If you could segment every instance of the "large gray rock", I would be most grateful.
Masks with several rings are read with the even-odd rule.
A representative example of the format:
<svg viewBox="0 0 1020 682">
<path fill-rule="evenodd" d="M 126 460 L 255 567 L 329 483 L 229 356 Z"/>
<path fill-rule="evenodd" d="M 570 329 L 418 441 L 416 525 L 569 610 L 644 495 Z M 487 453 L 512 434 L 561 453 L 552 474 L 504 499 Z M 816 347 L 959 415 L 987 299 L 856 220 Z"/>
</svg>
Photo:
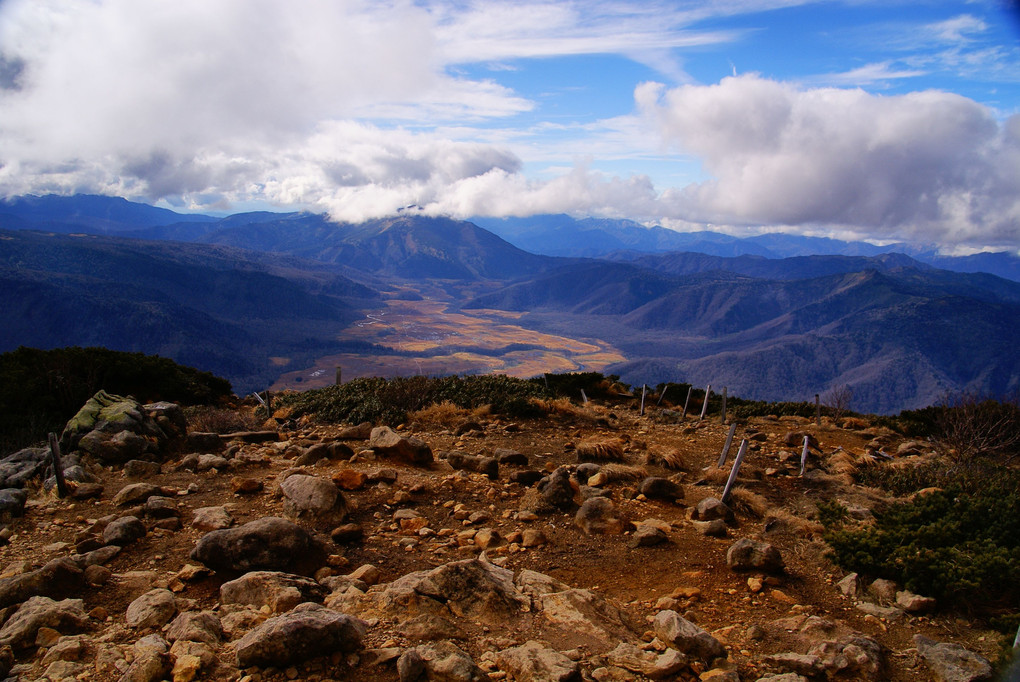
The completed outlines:
<svg viewBox="0 0 1020 682">
<path fill-rule="evenodd" d="M 128 669 L 120 679 L 120 682 L 158 682 L 169 676 L 173 663 L 172 658 L 169 653 L 169 645 L 159 634 L 151 634 L 136 641 L 132 646 L 133 660 Z"/>
<path fill-rule="evenodd" d="M 244 572 L 255 570 L 277 570 L 309 574 L 321 567 L 325 559 L 325 551 L 320 542 L 304 529 L 288 520 L 276 517 L 265 517 L 234 528 L 212 531 L 199 540 L 190 557 L 217 571 Z"/>
<path fill-rule="evenodd" d="M 489 478 L 494 480 L 499 478 L 499 461 L 494 457 L 484 457 L 471 455 L 456 451 L 445 452 L 445 459 L 454 469 L 472 471 L 485 475 Z"/>
<path fill-rule="evenodd" d="M 88 617 L 84 611 L 82 599 L 66 599 L 58 602 L 44 596 L 35 596 L 25 601 L 0 629 L 0 646 L 10 646 L 15 649 L 33 646 L 38 630 L 43 627 L 52 628 L 63 634 L 78 633 L 84 631 L 88 626 Z"/>
<path fill-rule="evenodd" d="M 183 641 L 203 642 L 215 646 L 223 639 L 223 628 L 219 618 L 213 611 L 187 611 L 180 614 L 174 619 L 166 633 L 166 637 L 170 642 Z"/>
<path fill-rule="evenodd" d="M 25 448 L 0 459 L 0 488 L 23 488 L 26 482 L 34 478 L 42 476 L 47 470 L 51 462 L 51 456 L 49 448 Z"/>
<path fill-rule="evenodd" d="M 582 678 L 578 664 L 566 656 L 547 645 L 536 641 L 529 641 L 522 645 L 506 649 L 496 654 L 496 662 L 500 669 L 510 674 L 514 680 L 529 680 L 533 682 L 580 682 Z"/>
<path fill-rule="evenodd" d="M 149 591 L 133 600 L 129 605 L 126 611 L 125 617 L 128 627 L 136 629 L 159 628 L 169 622 L 174 616 L 177 610 L 176 598 L 170 590 L 157 588 Z"/>
<path fill-rule="evenodd" d="M 24 515 L 24 508 L 27 501 L 27 494 L 23 489 L 17 488 L 5 488 L 0 491 L 0 522 L 5 523 Z"/>
<path fill-rule="evenodd" d="M 330 480 L 319 477 L 302 474 L 295 474 L 286 478 L 279 487 L 284 496 L 284 513 L 293 518 L 328 522 L 336 524 L 344 522 L 348 512 L 347 502 L 335 484 Z"/>
<path fill-rule="evenodd" d="M 683 500 L 685 496 L 683 488 L 680 484 L 666 478 L 658 477 L 647 477 L 641 483 L 639 489 L 640 493 L 651 499 L 659 499 L 668 501 Z"/>
<path fill-rule="evenodd" d="M 242 637 L 235 645 L 237 667 L 266 666 L 284 667 L 292 663 L 338 652 L 352 652 L 359 649 L 366 630 L 365 624 L 357 618 L 335 612 L 315 603 L 304 603 L 285 614 L 268 620 Z"/>
<path fill-rule="evenodd" d="M 608 499 L 604 497 L 594 497 L 585 501 L 575 514 L 574 524 L 588 535 L 605 534 L 619 534 L 623 532 L 624 523 L 616 514 L 615 505 Z"/>
<path fill-rule="evenodd" d="M 321 602 L 327 594 L 327 588 L 307 577 L 272 571 L 252 571 L 235 580 L 224 583 L 220 589 L 220 601 L 225 604 L 248 604 L 260 608 L 267 605 L 274 613 L 286 612 L 302 602 Z"/>
<path fill-rule="evenodd" d="M 540 481 L 537 487 L 543 501 L 554 508 L 563 511 L 573 508 L 575 491 L 571 483 L 570 471 L 564 467 L 559 467 L 548 476 Z"/>
<path fill-rule="evenodd" d="M 706 661 L 727 657 L 727 652 L 723 644 L 710 634 L 695 624 L 687 620 L 674 611 L 670 610 L 659 611 L 653 622 L 653 629 L 657 637 L 669 646 L 689 656 Z"/>
<path fill-rule="evenodd" d="M 144 524 L 136 516 L 127 516 L 116 519 L 111 522 L 104 528 L 102 537 L 104 542 L 109 545 L 115 545 L 123 547 L 145 537 L 147 530 Z"/>
<path fill-rule="evenodd" d="M 726 558 L 728 566 L 735 571 L 752 570 L 758 570 L 771 573 L 782 573 L 785 569 L 783 561 L 778 550 L 770 544 L 753 540 L 746 538 L 742 538 L 731 545 L 727 552 Z"/>
<path fill-rule="evenodd" d="M 653 651 L 645 651 L 633 644 L 627 643 L 622 643 L 607 654 L 607 660 L 612 665 L 632 671 L 654 680 L 672 678 L 690 663 L 685 655 L 674 649 L 668 649 L 660 654 Z"/>
<path fill-rule="evenodd" d="M 434 461 L 432 450 L 428 445 L 419 439 L 412 437 L 402 437 L 389 427 L 381 426 L 373 429 L 369 439 L 368 446 L 380 457 L 395 459 L 414 465 L 428 465 Z"/>
<path fill-rule="evenodd" d="M 78 593 L 84 586 L 84 576 L 82 568 L 69 558 L 63 557 L 50 561 L 37 570 L 0 580 L 0 609 L 23 602 L 34 596 L 43 596 L 55 598 L 62 598 Z"/>
<path fill-rule="evenodd" d="M 691 513 L 691 519 L 697 521 L 710 521 L 718 519 L 728 522 L 734 520 L 734 515 L 732 511 L 726 504 L 714 497 L 706 497 L 699 501 Z"/>
<path fill-rule="evenodd" d="M 992 679 L 993 670 L 991 664 L 986 658 L 955 643 L 938 643 L 921 635 L 914 635 L 914 642 L 919 652 L 935 678 L 939 682 L 975 682 Z"/>
</svg>

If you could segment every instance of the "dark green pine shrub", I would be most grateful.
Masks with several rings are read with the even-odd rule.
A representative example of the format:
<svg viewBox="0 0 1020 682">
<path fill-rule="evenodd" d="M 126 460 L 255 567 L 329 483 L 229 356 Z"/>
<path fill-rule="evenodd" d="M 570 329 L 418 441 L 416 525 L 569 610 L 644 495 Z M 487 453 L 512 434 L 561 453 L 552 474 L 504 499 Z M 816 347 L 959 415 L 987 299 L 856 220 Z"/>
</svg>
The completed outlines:
<svg viewBox="0 0 1020 682">
<path fill-rule="evenodd" d="M 969 611 L 995 613 L 1004 610 L 1015 611 L 1020 600 L 1020 497 L 1016 488 L 1006 484 L 1010 477 L 997 481 L 993 480 L 981 491 L 967 493 L 957 489 L 941 490 L 916 497 L 913 501 L 895 505 L 877 516 L 874 525 L 862 528 L 832 528 L 824 535 L 831 548 L 831 558 L 843 568 L 869 576 L 893 579 L 913 592 L 934 597 L 944 606 L 963 607 Z"/>
</svg>

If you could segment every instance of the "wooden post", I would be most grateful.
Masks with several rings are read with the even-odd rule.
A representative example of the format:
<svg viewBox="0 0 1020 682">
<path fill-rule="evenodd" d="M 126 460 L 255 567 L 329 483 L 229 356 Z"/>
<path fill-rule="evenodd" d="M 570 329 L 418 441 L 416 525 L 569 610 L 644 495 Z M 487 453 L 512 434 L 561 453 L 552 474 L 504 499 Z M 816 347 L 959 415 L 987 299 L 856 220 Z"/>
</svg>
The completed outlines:
<svg viewBox="0 0 1020 682">
<path fill-rule="evenodd" d="M 820 398 L 819 394 L 815 394 L 815 401 L 816 421 L 816 425 L 820 427 L 821 425 L 821 415 Z"/>
<path fill-rule="evenodd" d="M 807 434 L 804 437 L 802 452 L 801 454 L 800 471 L 800 476 L 803 477 L 805 472 L 807 459 L 809 448 L 809 442 L 810 438 Z"/>
<path fill-rule="evenodd" d="M 581 393 L 583 401 L 583 404 L 586 405 L 588 404 L 588 399 L 585 393 L 584 389 L 581 389 Z"/>
<path fill-rule="evenodd" d="M 267 418 L 272 418 L 272 396 L 267 388 L 265 392 L 265 402 L 267 414 Z"/>
<path fill-rule="evenodd" d="M 702 420 L 706 417 L 707 408 L 711 390 L 711 384 L 708 384 L 706 388 L 703 402 L 700 416 L 698 420 Z"/>
<path fill-rule="evenodd" d="M 721 419 L 720 423 L 725 424 L 726 420 L 727 400 L 727 387 L 724 386 L 722 390 L 721 399 L 722 399 L 721 414 Z"/>
<path fill-rule="evenodd" d="M 51 431 L 48 435 L 51 453 L 55 479 L 59 497 L 64 498 L 69 494 L 64 476 L 61 460 L 60 449 L 56 434 Z"/>
<path fill-rule="evenodd" d="M 644 417 L 645 411 L 645 402 L 647 389 L 647 385 L 643 384 L 642 388 L 642 392 L 639 415 Z"/>
<path fill-rule="evenodd" d="M 342 382 L 342 368 L 337 365 L 335 373 L 335 384 L 339 386 Z"/>
<path fill-rule="evenodd" d="M 734 483 L 747 450 L 748 444 L 748 439 L 742 439 L 741 443 L 722 495 L 719 501 L 726 503 Z"/>
<path fill-rule="evenodd" d="M 718 467 L 722 467 L 726 460 L 737 427 L 737 423 L 732 423 L 723 448 L 717 464 Z"/>
<path fill-rule="evenodd" d="M 689 402 L 692 394 L 693 388 L 692 384 L 689 388 L 687 396 L 685 400 L 681 419 L 685 419 L 688 411 Z"/>
<path fill-rule="evenodd" d="M 662 392 L 661 392 L 656 404 L 657 408 L 660 405 L 665 394 L 668 389 L 668 385 L 669 384 L 665 385 Z"/>
</svg>

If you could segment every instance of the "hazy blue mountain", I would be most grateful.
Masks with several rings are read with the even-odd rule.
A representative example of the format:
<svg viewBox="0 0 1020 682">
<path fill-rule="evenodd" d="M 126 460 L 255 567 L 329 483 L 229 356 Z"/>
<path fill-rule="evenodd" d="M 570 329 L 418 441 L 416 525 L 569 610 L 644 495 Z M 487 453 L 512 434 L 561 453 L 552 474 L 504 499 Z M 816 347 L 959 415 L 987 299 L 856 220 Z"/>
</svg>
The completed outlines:
<svg viewBox="0 0 1020 682">
<path fill-rule="evenodd" d="M 0 306 L 6 314 L 0 337 L 0 353 L 24 345 L 42 348 L 99 345 L 118 350 L 154 353 L 224 376 L 241 392 L 268 386 L 280 371 L 268 359 L 275 356 L 307 358 L 337 346 L 335 340 L 340 331 L 361 315 L 357 309 L 378 297 L 375 292 L 316 263 L 301 263 L 290 258 L 268 263 L 263 256 L 220 247 L 96 236 L 76 236 L 0 230 Z"/>
<path fill-rule="evenodd" d="M 182 214 L 170 210 L 129 201 L 122 198 L 93 195 L 77 195 L 67 196 L 53 195 L 37 196 L 27 195 L 0 201 L 0 228 L 21 229 L 25 226 L 8 225 L 3 219 L 4 215 L 18 218 L 37 227 L 59 232 L 70 232 L 81 231 L 106 233 L 179 223 L 207 223 L 217 221 L 213 217 L 195 214 Z"/>
</svg>

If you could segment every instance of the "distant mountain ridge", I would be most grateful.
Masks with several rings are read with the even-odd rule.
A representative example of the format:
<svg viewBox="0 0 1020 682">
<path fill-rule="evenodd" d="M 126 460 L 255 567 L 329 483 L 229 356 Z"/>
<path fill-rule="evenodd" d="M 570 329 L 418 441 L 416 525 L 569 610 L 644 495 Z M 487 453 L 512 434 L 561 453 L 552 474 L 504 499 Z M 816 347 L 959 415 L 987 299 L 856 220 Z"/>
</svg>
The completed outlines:
<svg viewBox="0 0 1020 682">
<path fill-rule="evenodd" d="M 6 315 L 0 349 L 98 344 L 115 349 L 156 353 L 227 377 L 242 391 L 269 385 L 288 362 L 291 369 L 335 353 L 350 352 L 370 356 L 380 349 L 344 338 L 345 328 L 384 306 L 379 293 L 412 301 L 418 286 L 449 296 L 452 308 L 503 310 L 521 327 L 574 339 L 602 339 L 628 359 L 606 368 L 632 384 L 683 381 L 729 387 L 732 394 L 759 399 L 805 399 L 844 383 L 854 387 L 854 409 L 887 412 L 929 405 L 946 392 L 964 389 L 995 395 L 1020 390 L 1020 356 L 1014 346 L 1020 332 L 1020 284 L 991 274 L 952 272 L 882 247 L 784 235 L 739 239 L 714 233 L 685 234 L 613 220 L 576 221 L 566 216 L 503 220 L 505 239 L 471 222 L 408 213 L 358 224 L 335 223 L 319 214 L 254 212 L 219 218 L 183 214 L 104 197 L 35 197 L 0 204 L 0 302 Z M 515 233 L 533 239 L 552 233 L 549 250 L 611 250 L 602 259 L 534 254 L 512 244 Z M 991 263 L 1014 268 L 1008 254 L 983 254 L 967 259 L 948 259 L 958 268 Z M 684 243 L 730 254 L 656 250 Z M 802 254 L 811 248 L 848 253 Z M 522 335 L 513 348 L 532 347 Z"/>
</svg>

